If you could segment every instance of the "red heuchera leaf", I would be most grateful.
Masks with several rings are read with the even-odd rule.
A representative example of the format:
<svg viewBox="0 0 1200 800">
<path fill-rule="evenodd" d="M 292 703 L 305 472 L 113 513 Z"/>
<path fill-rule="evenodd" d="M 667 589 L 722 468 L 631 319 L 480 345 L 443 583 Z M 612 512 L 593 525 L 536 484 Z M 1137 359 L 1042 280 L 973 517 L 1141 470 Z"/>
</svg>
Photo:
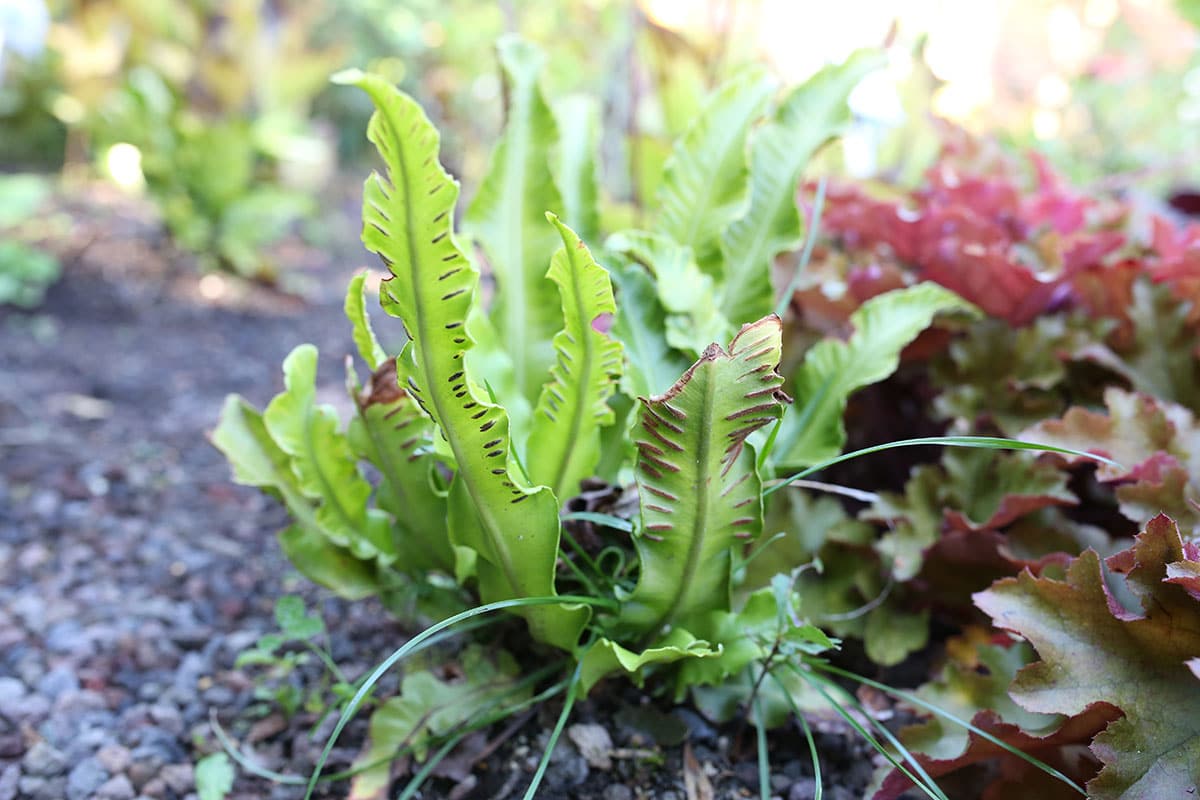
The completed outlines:
<svg viewBox="0 0 1200 800">
<path fill-rule="evenodd" d="M 1147 260 L 1148 272 L 1154 282 L 1168 284 L 1175 296 L 1192 303 L 1188 318 L 1189 325 L 1196 325 L 1200 320 L 1200 223 L 1177 229 L 1161 218 L 1155 218 L 1153 224 L 1152 244 L 1154 252 Z"/>
<path fill-rule="evenodd" d="M 1127 609 L 1105 584 L 1099 556 L 1090 549 L 1073 562 L 1062 581 L 1027 573 L 1001 581 L 975 597 L 976 603 L 999 627 L 1022 636 L 1032 644 L 1042 661 L 1020 670 L 1009 692 L 1013 699 L 1027 711 L 1076 715 L 1105 702 L 1124 713 L 1092 741 L 1091 749 L 1105 766 L 1087 786 L 1089 797 L 1095 800 L 1142 800 L 1194 796 L 1200 786 L 1200 622 L 1200 600 L 1188 590 L 1186 572 L 1200 567 L 1185 547 L 1175 523 L 1163 515 L 1152 520 L 1130 549 L 1107 560 L 1111 571 L 1124 576 L 1123 589 L 1134 597 L 1140 608 Z"/>
<path fill-rule="evenodd" d="M 896 203 L 873 199 L 857 189 L 838 188 L 831 192 L 821 226 L 850 250 L 873 250 L 879 256 L 892 256 L 914 267 L 921 279 L 933 279 L 974 302 L 990 314 L 1020 326 L 1071 299 L 1071 278 L 1076 272 L 1093 268 L 1125 243 L 1122 235 L 1109 231 L 1093 232 L 1085 230 L 1096 201 L 1070 192 L 1039 155 L 1031 156 L 1038 181 L 1032 191 L 1025 191 L 1014 170 L 993 158 L 991 168 L 981 167 L 979 149 L 951 131 L 940 161 L 928 171 L 926 185 Z M 1022 249 L 1042 256 L 1043 264 L 1031 263 Z"/>
<path fill-rule="evenodd" d="M 1116 493 L 1122 513 L 1133 522 L 1142 524 L 1159 513 L 1167 513 L 1188 531 L 1200 524 L 1200 486 L 1195 485 L 1193 476 L 1200 477 L 1200 429 L 1193 414 L 1181 406 L 1138 393 L 1128 392 L 1114 387 L 1105 391 L 1106 414 L 1076 407 L 1069 410 L 1061 419 L 1042 422 L 1022 432 L 1018 438 L 1091 452 L 1116 460 L 1120 465 L 1101 464 L 1096 471 L 1101 481 L 1117 484 Z M 1081 457 L 1069 457 L 1068 464 L 1080 464 L 1087 460 Z"/>
<path fill-rule="evenodd" d="M 1168 455 L 1176 463 L 1187 460 L 1193 448 L 1190 440 L 1200 434 L 1192 414 L 1180 406 L 1158 400 L 1151 396 L 1111 387 L 1105 391 L 1104 398 L 1108 413 L 1095 412 L 1079 407 L 1070 408 L 1062 418 L 1043 422 L 1026 429 L 1017 437 L 1024 440 L 1085 451 L 1113 459 L 1118 465 L 1100 464 L 1096 470 L 1103 481 L 1126 481 L 1140 477 L 1150 477 L 1154 466 L 1146 462 L 1157 456 Z M 1047 458 L 1064 458 L 1069 464 L 1094 463 L 1083 457 L 1054 455 Z"/>
<path fill-rule="evenodd" d="M 872 260 L 897 259 L 915 272 L 914 279 L 932 279 L 964 296 L 990 314 L 1019 327 L 1045 313 L 1068 307 L 1079 307 L 1095 318 L 1113 319 L 1119 324 L 1108 343 L 1120 351 L 1131 343 L 1131 287 L 1135 276 L 1146 275 L 1156 284 L 1166 285 L 1177 299 L 1192 302 L 1186 320 L 1189 327 L 1200 325 L 1200 225 L 1179 228 L 1160 218 L 1153 219 L 1153 233 L 1142 254 L 1123 259 L 1118 256 L 1127 244 L 1125 235 L 1116 228 L 1129 217 L 1129 207 L 1110 200 L 1100 200 L 1075 193 L 1037 153 L 1030 156 L 1037 180 L 1030 189 L 1014 165 L 985 154 L 980 142 L 949 130 L 940 160 L 927 172 L 925 185 L 916 191 L 888 198 L 870 197 L 859 188 L 836 187 L 829 192 L 821 228 L 850 253 L 872 253 Z"/>
</svg>

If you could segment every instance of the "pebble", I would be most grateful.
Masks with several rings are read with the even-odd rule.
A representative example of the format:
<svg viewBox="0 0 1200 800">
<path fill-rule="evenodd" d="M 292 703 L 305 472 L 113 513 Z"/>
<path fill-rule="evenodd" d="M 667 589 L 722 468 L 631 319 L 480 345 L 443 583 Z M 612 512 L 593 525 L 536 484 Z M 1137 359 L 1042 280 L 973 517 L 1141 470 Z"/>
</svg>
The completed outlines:
<svg viewBox="0 0 1200 800">
<path fill-rule="evenodd" d="M 787 795 L 787 800 L 812 800 L 816 797 L 817 785 L 816 781 L 812 778 L 801 778 L 792 784 Z"/>
<path fill-rule="evenodd" d="M 65 770 L 68 762 L 64 754 L 45 741 L 38 741 L 26 753 L 21 763 L 23 772 L 30 776 L 52 776 L 60 774 Z"/>
<path fill-rule="evenodd" d="M 602 796 L 603 800 L 633 800 L 634 796 L 632 789 L 623 784 L 612 784 L 605 789 Z"/>
<path fill-rule="evenodd" d="M 27 776 L 20 779 L 18 785 L 19 792 L 18 796 L 25 800 L 62 800 L 66 795 L 66 778 L 61 777 L 53 778 L 34 776 Z"/>
<path fill-rule="evenodd" d="M 159 776 L 170 789 L 179 794 L 184 794 L 194 786 L 194 771 L 192 765 L 187 763 L 167 765 L 160 770 Z"/>
<path fill-rule="evenodd" d="M 20 767 L 15 763 L 9 765 L 0 772 L 0 800 L 15 800 L 17 794 L 20 777 Z"/>
<path fill-rule="evenodd" d="M 74 766 L 70 771 L 67 778 L 67 800 L 87 800 L 93 796 L 97 789 L 109 779 L 109 775 L 95 758 L 87 758 Z"/>
<path fill-rule="evenodd" d="M 80 682 L 74 671 L 65 666 L 56 666 L 45 675 L 38 683 L 36 688 L 40 694 L 53 700 L 57 699 L 66 692 L 80 689 Z"/>
<path fill-rule="evenodd" d="M 135 800 L 135 791 L 129 779 L 124 775 L 117 775 L 104 783 L 96 790 L 96 800 Z"/>
<path fill-rule="evenodd" d="M 24 683 L 17 679 L 12 677 L 0 677 L 0 708 L 8 709 L 15 703 L 25 697 L 28 691 Z"/>
<path fill-rule="evenodd" d="M 96 754 L 97 761 L 109 772 L 115 774 L 123 773 L 128 767 L 131 762 L 131 753 L 129 749 L 117 744 L 108 744 L 101 747 Z"/>
</svg>

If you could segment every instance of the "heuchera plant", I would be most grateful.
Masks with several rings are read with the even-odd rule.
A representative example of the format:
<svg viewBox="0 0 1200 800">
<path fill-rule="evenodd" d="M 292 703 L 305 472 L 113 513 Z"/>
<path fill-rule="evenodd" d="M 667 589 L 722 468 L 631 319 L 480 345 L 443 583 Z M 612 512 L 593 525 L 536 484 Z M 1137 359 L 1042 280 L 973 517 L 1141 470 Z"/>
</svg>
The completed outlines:
<svg viewBox="0 0 1200 800">
<path fill-rule="evenodd" d="M 820 556 L 827 572 L 799 578 L 801 602 L 814 621 L 842 636 L 861 635 L 874 659 L 892 664 L 925 644 L 931 618 L 956 626 L 987 624 L 1021 635 L 1035 650 L 1003 637 L 967 639 L 952 647 L 944 674 L 918 694 L 1085 781 L 1090 797 L 1117 798 L 1186 795 L 1200 782 L 1195 725 L 1142 709 L 1170 699 L 1176 680 L 1181 695 L 1197 696 L 1193 634 L 1200 620 L 1176 577 L 1195 569 L 1196 506 L 1197 308 L 1200 230 L 1107 198 L 1086 197 L 1066 185 L 1036 156 L 1029 184 L 1019 164 L 951 131 L 941 157 L 917 188 L 831 186 L 822 221 L 823 240 L 795 298 L 798 314 L 819 330 L 839 329 L 859 304 L 893 287 L 927 279 L 954 290 L 987 313 L 951 341 L 931 339 L 910 350 L 887 402 L 902 408 L 906 391 L 919 393 L 912 425 L 938 424 L 958 433 L 1001 434 L 1105 455 L 1117 462 L 1093 468 L 1078 458 L 1043 457 L 1038 461 L 990 451 L 946 451 L 939 463 L 913 465 L 901 493 L 881 492 L 853 519 L 837 504 L 821 502 L 827 523 L 794 558 Z M 993 794 L 1039 785 L 1050 798 L 1065 789 L 983 739 L 933 720 L 902 736 L 934 776 L 999 757 Z M 882 777 L 876 798 L 896 797 L 913 784 L 893 769 Z M 1160 625 L 1169 607 L 1174 628 L 1153 643 L 1136 639 Z M 867 618 L 841 619 L 840 614 L 874 598 L 882 598 Z M 1163 690 L 1151 689 L 1141 670 L 1160 669 Z M 1089 742 L 1097 762 L 1081 762 L 1072 753 Z M 1102 687 L 1143 686 L 1140 700 Z M 887 631 L 870 626 L 875 615 L 895 621 Z M 1127 577 L 1099 580 L 1104 555 L 1110 572 Z M 1180 700 L 1180 714 L 1194 714 L 1193 705 Z M 852 405 L 850 416 L 870 413 Z"/>
<path fill-rule="evenodd" d="M 391 272 L 379 291 L 383 309 L 403 325 L 400 351 L 384 349 L 368 322 L 364 276 L 352 281 L 345 305 L 368 381 L 347 370 L 354 414 L 344 430 L 333 407 L 316 403 L 316 349 L 303 344 L 284 362 L 285 390 L 260 413 L 240 397 L 229 397 L 212 440 L 231 460 L 238 480 L 278 495 L 294 517 L 280 543 L 301 572 L 349 599 L 377 595 L 398 614 L 437 622 L 382 665 L 415 651 L 445 626 L 500 608 L 520 616 L 533 640 L 564 658 L 524 677 L 509 654 L 471 649 L 467 677 L 455 682 L 426 670 L 407 674 L 398 697 L 379 706 L 353 791 L 357 798 L 387 793 L 389 758 L 408 751 L 424 762 L 411 791 L 465 732 L 556 692 L 566 696 L 560 730 L 574 699 L 611 675 L 672 690 L 718 719 L 746 710 L 762 730 L 824 699 L 884 752 L 895 773 L 881 775 L 880 796 L 895 796 L 913 783 L 942 798 L 930 775 L 980 758 L 975 740 L 1008 755 L 1087 738 L 1116 714 L 1041 707 L 1030 712 L 1071 714 L 1071 728 L 997 704 L 1002 723 L 977 716 L 969 736 L 915 756 L 835 683 L 836 668 L 817 656 L 837 645 L 823 630 L 864 639 L 868 655 L 886 666 L 925 644 L 934 611 L 958 622 L 980 621 L 969 595 L 1024 567 L 1060 569 L 1087 544 L 1109 540 L 1056 510 L 1078 502 L 1064 469 L 1087 462 L 1092 443 L 1049 428 L 1028 433 L 1060 438 L 1062 461 L 1043 463 L 986 449 L 1018 443 L 994 437 L 931 438 L 916 442 L 970 445 L 914 472 L 903 496 L 795 480 L 846 459 L 847 430 L 866 387 L 890 378 L 909 344 L 932 375 L 980 367 L 954 354 L 1009 336 L 1013 320 L 995 313 L 986 294 L 965 301 L 936 269 L 924 280 L 903 253 L 862 281 L 845 281 L 855 302 L 841 305 L 804 284 L 792 300 L 805 226 L 794 191 L 808 160 L 847 121 L 846 96 L 877 59 L 861 54 L 782 94 L 762 71 L 746 69 L 717 91 L 668 159 L 648 230 L 618 230 L 593 250 L 603 218 L 586 129 L 557 118 L 537 85 L 542 56 L 528 44 L 511 38 L 499 46 L 509 101 L 506 128 L 460 230 L 453 225 L 459 185 L 439 165 L 439 135 L 416 102 L 376 76 L 348 72 L 339 79 L 365 90 L 377 108 L 368 132 L 385 164 L 365 185 L 363 241 Z M 1062 328 L 1128 365 L 1100 315 Z M 982 699 L 1003 697 L 1002 679 L 1034 654 L 993 643 L 994 677 Z M 1051 388 L 1067 370 L 1052 349 L 1030 388 Z M 1072 220 L 1069 202 L 1055 194 L 1031 212 Z M 869 503 L 857 520 L 840 501 L 791 488 L 799 485 Z M 814 281 L 847 264 L 826 247 Z M 480 287 L 481 263 L 496 282 L 489 302 Z M 570 677 L 535 695 L 538 682 L 565 670 Z M 976 431 L 975 418 L 952 418 L 955 433 Z M 821 337 L 813 308 L 842 336 Z M 1042 763 L 1043 776 L 1069 787 L 1069 777 Z M 343 712 L 343 724 L 370 689 L 371 679 Z M 836 190 L 828 214 L 839 234 Z M 1003 397 L 971 394 L 979 408 Z M 1172 464 L 1148 454 L 1161 477 Z M 954 565 L 933 581 L 930 564 Z M 789 287 L 779 298 L 773 268 Z M 875 450 L 911 443 L 866 442 Z M 1022 620 L 997 623 L 1020 633 Z M 921 336 L 940 316 L 941 330 Z"/>
</svg>

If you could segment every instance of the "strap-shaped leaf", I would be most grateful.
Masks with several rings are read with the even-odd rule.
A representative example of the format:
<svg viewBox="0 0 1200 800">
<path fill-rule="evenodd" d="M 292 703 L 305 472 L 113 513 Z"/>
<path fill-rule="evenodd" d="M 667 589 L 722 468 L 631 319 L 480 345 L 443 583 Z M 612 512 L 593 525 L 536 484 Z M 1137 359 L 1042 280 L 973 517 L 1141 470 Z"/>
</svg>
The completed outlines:
<svg viewBox="0 0 1200 800">
<path fill-rule="evenodd" d="M 630 264 L 612 274 L 618 293 L 618 309 L 612 332 L 623 343 L 627 364 L 622 380 L 622 391 L 630 397 L 649 396 L 665 392 L 688 366 L 686 359 L 668 344 L 666 336 L 667 315 L 657 296 L 657 291 L 649 274 L 637 264 Z"/>
<path fill-rule="evenodd" d="M 322 531 L 316 517 L 317 503 L 304 495 L 292 470 L 290 457 L 275 442 L 267 430 L 260 413 L 240 396 L 228 395 L 222 410 L 219 423 L 211 437 L 213 444 L 226 456 L 233 468 L 235 481 L 244 485 L 255 486 L 273 493 L 282 499 L 295 523 L 280 533 L 280 541 L 288 557 L 304 575 L 349 599 L 360 599 L 379 592 L 382 585 L 379 561 L 358 559 L 346 548 L 336 545 Z"/>
<path fill-rule="evenodd" d="M 434 569 L 453 574 L 454 560 L 446 529 L 446 500 L 434 488 L 432 471 L 437 469 L 432 447 L 433 423 L 420 409 L 410 395 L 398 385 L 395 359 L 388 359 L 372 375 L 366 388 L 354 398 L 358 412 L 349 423 L 347 437 L 355 453 L 373 463 L 382 479 L 376 488 L 376 504 L 391 515 L 403 569 L 411 573 Z"/>
<path fill-rule="evenodd" d="M 725 340 L 734 330 L 716 306 L 712 277 L 703 273 L 696 264 L 691 250 L 662 235 L 635 230 L 616 233 L 607 240 L 606 247 L 646 266 L 654 275 L 660 303 L 670 314 L 666 322 L 666 340 L 670 345 L 695 357 L 711 342 Z"/>
<path fill-rule="evenodd" d="M 397 551 L 402 554 L 403 568 L 410 575 L 436 569 L 453 573 L 454 559 L 447 535 L 445 497 L 434 489 L 432 472 L 437 468 L 432 447 L 434 425 L 399 382 L 398 364 L 412 364 L 406 348 L 401 357 L 389 358 L 376 338 L 366 309 L 365 272 L 352 277 L 347 293 L 345 311 L 353 326 L 353 337 L 360 354 L 373 370 L 365 389 L 359 389 L 356 378 L 350 390 L 358 411 L 347 427 L 347 438 L 356 455 L 371 462 L 382 478 L 376 489 L 376 504 L 391 515 Z M 347 358 L 348 369 L 352 369 L 352 361 Z"/>
<path fill-rule="evenodd" d="M 763 111 L 775 84 L 761 69 L 752 68 L 741 72 L 719 89 L 686 133 L 676 143 L 666 163 L 657 198 L 661 211 L 659 229 L 680 245 L 693 251 L 700 267 L 710 274 L 719 274 L 720 249 L 719 232 L 737 216 L 746 199 L 746 137 L 751 125 Z"/>
<path fill-rule="evenodd" d="M 552 214 L 546 215 L 562 237 L 563 246 L 553 256 L 547 276 L 559 287 L 565 328 L 554 337 L 556 360 L 535 412 L 525 459 L 532 482 L 550 487 L 558 498 L 566 499 L 578 493 L 580 481 L 592 475 L 600 456 L 600 428 L 612 424 L 615 415 L 607 403 L 622 370 L 623 354 L 621 344 L 607 333 L 616 309 L 608 272 L 596 262 L 580 238 Z"/>
<path fill-rule="evenodd" d="M 367 91 L 377 108 L 367 132 L 386 162 L 386 177 L 374 173 L 365 185 L 363 242 L 389 266 L 393 276 L 382 285 L 388 311 L 400 317 L 411 340 L 413 360 L 407 388 L 439 427 L 457 466 L 449 498 L 452 543 L 475 551 L 483 601 L 553 594 L 560 531 L 557 500 L 547 487 L 530 488 L 509 469 L 509 422 L 505 409 L 488 401 L 486 393 L 473 382 L 463 358 L 473 344 L 464 326 L 479 284 L 479 274 L 455 244 L 452 229 L 458 186 L 438 162 L 439 135 L 416 102 L 378 76 L 351 73 L 340 78 Z M 568 650 L 574 647 L 588 613 L 585 609 L 541 605 L 521 611 L 537 638 Z"/>
<path fill-rule="evenodd" d="M 889 292 L 870 299 L 850 316 L 854 331 L 849 341 L 827 339 L 810 348 L 795 379 L 794 388 L 798 406 L 784 418 L 775 446 L 776 464 L 788 466 L 808 466 L 839 455 L 845 443 L 846 435 L 842 419 L 849 395 L 861 388 L 885 379 L 897 369 L 901 350 L 930 325 L 936 315 L 947 312 L 960 312 L 976 315 L 979 310 L 956 294 L 934 283 L 923 284 Z"/>
<path fill-rule="evenodd" d="M 796 187 L 804 167 L 819 148 L 837 134 L 849 118 L 847 98 L 859 81 L 881 63 L 878 53 L 859 52 L 840 65 L 826 68 L 790 93 L 769 122 L 755 131 L 751 140 L 749 203 L 744 214 L 725 230 L 721 238 L 725 280 L 720 305 L 725 316 L 735 324 L 758 318 L 772 308 L 771 262 L 778 253 L 794 248 L 801 242 L 801 222 L 795 199 Z"/>
<path fill-rule="evenodd" d="M 315 522 L 334 544 L 348 548 L 359 558 L 381 558 L 390 563 L 397 555 L 385 514 L 366 507 L 372 488 L 358 470 L 358 460 L 345 436 L 340 432 L 337 414 L 332 407 L 315 403 L 317 349 L 306 343 L 295 348 L 283 362 L 285 391 L 274 398 L 262 414 L 265 428 L 277 445 L 290 459 L 290 469 L 296 477 L 296 488 L 306 497 L 319 503 L 315 515 Z"/>
<path fill-rule="evenodd" d="M 585 95 L 571 95 L 556 103 L 556 116 L 560 133 L 557 164 L 557 181 L 562 197 L 562 216 L 584 241 L 594 241 L 599 235 L 600 228 L 599 209 L 599 193 L 595 152 L 601 125 L 599 110 L 593 98 Z"/>
<path fill-rule="evenodd" d="M 761 487 L 752 451 L 744 446 L 749 434 L 779 418 L 786 395 L 780 389 L 784 379 L 776 372 L 781 356 L 781 322 L 774 314 L 742 328 L 726 351 L 716 344 L 710 345 L 699 359 L 666 394 L 642 400 L 641 425 L 634 433 L 639 452 L 636 472 L 640 496 L 642 528 L 636 544 L 640 560 L 640 580 L 621 613 L 624 633 L 654 637 L 665 625 L 689 625 L 715 610 L 729 609 L 732 549 L 759 535 L 762 527 Z"/>
<path fill-rule="evenodd" d="M 344 306 L 344 311 L 352 326 L 353 339 L 360 355 L 372 371 L 377 370 L 388 358 L 373 331 L 366 309 L 365 273 L 360 272 L 353 276 L 347 290 Z"/>
<path fill-rule="evenodd" d="M 497 294 L 490 316 L 512 359 L 516 388 L 531 405 L 535 404 L 554 356 L 551 340 L 561 324 L 555 287 L 545 280 L 545 269 L 559 243 L 555 232 L 545 224 L 545 211 L 562 211 L 562 201 L 551 174 L 552 155 L 558 138 L 555 120 L 539 89 L 538 80 L 545 58 L 536 47 L 515 37 L 505 37 L 497 46 L 504 73 L 507 102 L 505 130 L 493 153 L 488 170 L 466 214 L 463 228 L 479 240 L 488 256 L 497 284 Z"/>
</svg>

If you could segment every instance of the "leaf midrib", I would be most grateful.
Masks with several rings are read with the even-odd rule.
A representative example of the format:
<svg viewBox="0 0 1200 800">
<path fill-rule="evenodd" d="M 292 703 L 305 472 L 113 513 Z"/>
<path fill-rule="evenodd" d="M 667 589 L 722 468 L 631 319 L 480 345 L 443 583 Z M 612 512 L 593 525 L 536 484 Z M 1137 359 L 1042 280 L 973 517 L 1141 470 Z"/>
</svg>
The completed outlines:
<svg viewBox="0 0 1200 800">
<path fill-rule="evenodd" d="M 775 193 L 760 205 L 774 209 L 769 213 L 760 213 L 756 198 L 753 168 L 754 161 L 752 152 L 749 190 L 749 206 L 744 217 L 734 222 L 734 227 L 744 220 L 753 227 L 752 247 L 742 249 L 743 255 L 736 265 L 726 264 L 727 281 L 720 309 L 736 325 L 743 321 L 734 316 L 733 298 L 741 302 L 741 292 L 754 276 L 756 263 L 765 260 L 769 263 L 774 253 L 764 254 L 769 234 L 776 224 L 780 208 L 785 206 L 791 194 L 785 189 Z M 785 186 L 795 187 L 804 164 L 794 165 L 798 159 L 793 159 Z M 776 122 L 766 126 L 756 134 L 756 139 L 766 136 L 774 130 L 784 130 L 784 124 Z M 746 253 L 753 253 L 753 259 L 747 259 Z"/>
<path fill-rule="evenodd" d="M 583 354 L 582 363 L 579 372 L 582 379 L 575 382 L 577 390 L 568 394 L 574 400 L 569 429 L 569 435 L 560 451 L 561 457 L 555 470 L 552 485 L 556 497 L 561 505 L 566 488 L 561 485 L 567 473 L 574 454 L 581 451 L 582 447 L 578 440 L 580 432 L 583 428 L 585 415 L 589 407 L 585 401 L 593 384 L 592 370 L 595 359 L 595 341 L 589 330 L 590 326 L 586 319 L 587 311 L 580 279 L 581 272 L 588 266 L 579 267 L 576 248 L 564 247 L 572 267 L 570 271 L 576 310 L 576 318 L 580 324 Z"/>
<path fill-rule="evenodd" d="M 648 630 L 654 636 L 666 625 L 674 621 L 680 609 L 695 589 L 694 579 L 706 539 L 711 500 L 713 466 L 710 462 L 712 433 L 714 429 L 712 421 L 717 383 L 713 374 L 713 363 L 709 362 L 703 372 L 705 380 L 703 400 L 701 404 L 700 423 L 695 443 L 697 467 L 697 478 L 694 494 L 696 501 L 693 522 L 691 526 L 688 551 L 679 581 L 684 590 L 676 594 L 671 603 Z"/>
<path fill-rule="evenodd" d="M 399 133 L 400 128 L 392 121 L 393 135 L 398 145 L 395 149 L 395 158 L 400 171 L 406 197 L 404 206 L 407 231 L 406 242 L 409 253 L 409 269 L 412 276 L 414 311 L 418 321 L 417 328 L 422 334 L 418 343 L 422 354 L 422 370 L 428 379 L 436 354 L 429 331 L 419 265 L 421 261 L 416 244 L 417 227 L 414 212 L 412 185 L 404 142 Z M 492 548 L 509 585 L 517 594 L 519 585 L 507 548 L 499 546 L 503 541 L 498 524 L 491 512 L 491 505 L 484 502 L 476 482 L 470 476 L 470 472 L 462 467 L 470 460 L 463 457 L 466 453 L 455 425 L 439 424 L 458 464 L 457 476 L 463 480 L 472 500 L 478 518 L 492 543 Z M 445 392 L 437 391 L 438 381 L 430 381 L 431 385 L 426 387 L 431 401 L 436 408 L 438 421 L 443 423 L 452 416 L 447 414 Z M 447 228 L 452 227 L 447 215 Z"/>
</svg>

